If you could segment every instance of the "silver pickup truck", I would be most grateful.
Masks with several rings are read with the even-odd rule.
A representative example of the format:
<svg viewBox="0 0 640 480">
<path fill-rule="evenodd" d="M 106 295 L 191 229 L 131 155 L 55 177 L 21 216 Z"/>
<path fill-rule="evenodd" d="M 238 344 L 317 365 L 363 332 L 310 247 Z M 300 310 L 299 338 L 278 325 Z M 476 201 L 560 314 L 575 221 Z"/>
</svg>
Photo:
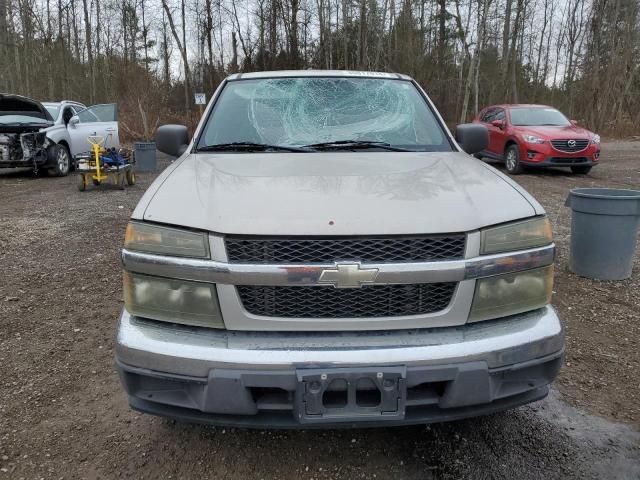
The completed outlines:
<svg viewBox="0 0 640 480">
<path fill-rule="evenodd" d="M 184 126 L 160 126 L 156 139 L 159 150 L 178 157 L 155 181 L 141 199 L 128 226 L 122 256 L 124 267 L 124 303 L 117 334 L 116 363 L 132 409 L 186 421 L 241 426 L 284 427 L 397 425 L 451 420 L 508 409 L 544 398 L 562 363 L 565 334 L 551 302 L 554 250 L 549 222 L 540 204 L 507 176 L 468 155 L 486 148 L 487 128 L 478 124 L 458 125 L 454 139 L 425 92 L 408 76 L 383 73 L 332 71 L 284 71 L 231 75 L 214 94 L 191 140 Z"/>
</svg>

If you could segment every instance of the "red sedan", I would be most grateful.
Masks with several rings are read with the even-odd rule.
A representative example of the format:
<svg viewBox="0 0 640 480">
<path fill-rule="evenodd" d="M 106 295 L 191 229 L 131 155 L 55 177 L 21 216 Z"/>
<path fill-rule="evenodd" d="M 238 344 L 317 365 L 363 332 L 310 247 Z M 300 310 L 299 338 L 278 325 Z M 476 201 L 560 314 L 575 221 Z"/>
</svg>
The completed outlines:
<svg viewBox="0 0 640 480">
<path fill-rule="evenodd" d="M 600 152 L 600 136 L 577 125 L 556 109 L 548 106 L 539 105 L 511 104 L 491 106 L 482 110 L 474 120 L 487 126 L 489 133 L 489 144 L 486 150 L 476 155 L 479 159 L 485 157 L 496 160 L 504 161 L 506 169 L 511 174 L 520 174 L 525 166 L 554 167 L 570 167 L 573 173 L 586 174 L 598 163 Z"/>
</svg>

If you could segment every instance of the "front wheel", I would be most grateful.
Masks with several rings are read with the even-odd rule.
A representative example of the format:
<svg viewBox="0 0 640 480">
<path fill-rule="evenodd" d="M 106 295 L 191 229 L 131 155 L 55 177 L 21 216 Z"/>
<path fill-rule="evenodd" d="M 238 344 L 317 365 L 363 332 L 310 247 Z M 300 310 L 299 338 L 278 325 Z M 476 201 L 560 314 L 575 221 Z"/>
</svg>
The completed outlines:
<svg viewBox="0 0 640 480">
<path fill-rule="evenodd" d="M 129 168 L 126 172 L 126 180 L 128 185 L 130 186 L 135 185 L 136 180 L 134 171 L 130 169 Z"/>
<path fill-rule="evenodd" d="M 523 170 L 522 166 L 520 162 L 520 149 L 518 145 L 512 144 L 506 149 L 505 154 L 505 167 L 508 173 L 515 175 L 520 174 Z"/>
<path fill-rule="evenodd" d="M 83 174 L 79 175 L 79 180 L 78 189 L 81 191 L 86 191 L 88 183 L 87 178 L 87 176 Z"/>
<path fill-rule="evenodd" d="M 70 154 L 68 150 L 64 145 L 59 144 L 55 146 L 55 150 L 54 157 L 55 159 L 53 167 L 48 170 L 49 174 L 60 177 L 68 175 L 71 167 L 71 158 Z"/>
<path fill-rule="evenodd" d="M 592 168 L 592 166 L 572 166 L 571 169 L 572 173 L 577 174 L 588 174 Z"/>
</svg>

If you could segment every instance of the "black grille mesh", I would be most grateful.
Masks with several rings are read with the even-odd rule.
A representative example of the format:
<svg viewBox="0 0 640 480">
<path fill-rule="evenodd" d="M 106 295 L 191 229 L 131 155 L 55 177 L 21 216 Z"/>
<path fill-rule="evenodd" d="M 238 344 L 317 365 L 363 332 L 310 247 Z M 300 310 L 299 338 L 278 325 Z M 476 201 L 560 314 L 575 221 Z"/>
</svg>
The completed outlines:
<svg viewBox="0 0 640 480">
<path fill-rule="evenodd" d="M 345 260 L 367 262 L 404 262 L 459 259 L 464 257 L 466 234 L 448 234 L 450 235 L 409 237 L 374 237 L 362 238 L 356 237 L 290 238 L 265 237 L 261 238 L 229 237 L 225 238 L 228 260 L 232 262 L 255 263 L 324 263 Z"/>
<path fill-rule="evenodd" d="M 257 315 L 275 317 L 323 318 L 342 318 L 387 317 L 424 314 L 437 312 L 446 308 L 450 302 L 456 287 L 456 282 L 397 285 L 366 285 L 359 289 L 338 289 L 328 286 L 236 286 L 237 290 L 244 307 L 248 312 Z"/>
<path fill-rule="evenodd" d="M 578 139 L 574 140 L 575 144 L 569 145 L 570 139 L 560 139 L 558 140 L 551 140 L 553 147 L 557 150 L 570 153 L 573 152 L 577 152 L 586 149 L 589 143 L 589 140 Z"/>
<path fill-rule="evenodd" d="M 550 161 L 554 163 L 573 164 L 588 163 L 589 159 L 585 157 L 552 157 Z"/>
</svg>

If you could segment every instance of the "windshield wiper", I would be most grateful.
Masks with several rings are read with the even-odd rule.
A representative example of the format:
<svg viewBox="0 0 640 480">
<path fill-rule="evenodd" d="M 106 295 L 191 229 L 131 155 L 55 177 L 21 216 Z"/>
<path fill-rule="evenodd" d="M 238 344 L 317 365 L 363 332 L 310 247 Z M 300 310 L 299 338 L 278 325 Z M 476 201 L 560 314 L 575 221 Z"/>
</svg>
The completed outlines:
<svg viewBox="0 0 640 480">
<path fill-rule="evenodd" d="M 392 146 L 391 144 L 380 141 L 356 140 L 337 140 L 339 141 L 326 142 L 306 145 L 303 147 L 319 150 L 348 150 L 357 149 L 378 148 L 391 151 L 405 152 L 410 150 Z"/>
<path fill-rule="evenodd" d="M 196 152 L 232 151 L 261 151 L 274 150 L 294 152 L 310 152 L 314 150 L 308 148 L 283 145 L 275 145 L 250 142 L 230 142 L 232 143 L 215 144 L 202 146 L 197 148 Z"/>
</svg>

